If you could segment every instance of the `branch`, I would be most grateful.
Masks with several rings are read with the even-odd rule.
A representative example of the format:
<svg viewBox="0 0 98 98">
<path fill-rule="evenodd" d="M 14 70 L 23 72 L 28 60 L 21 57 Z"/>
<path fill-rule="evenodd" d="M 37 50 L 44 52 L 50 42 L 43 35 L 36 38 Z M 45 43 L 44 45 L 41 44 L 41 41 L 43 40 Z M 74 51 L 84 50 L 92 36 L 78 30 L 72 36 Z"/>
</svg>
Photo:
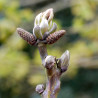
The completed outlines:
<svg viewBox="0 0 98 98">
<path fill-rule="evenodd" d="M 43 93 L 40 94 L 42 94 L 42 98 L 57 98 L 58 93 L 60 89 L 60 77 L 62 74 L 63 73 L 66 71 L 69 64 L 69 51 L 68 50 L 66 51 L 65 52 L 59 59 L 57 59 L 53 56 L 47 55 L 46 49 L 44 45 L 42 45 L 41 48 L 39 48 L 41 59 L 42 57 L 42 61 L 46 70 L 47 74 L 47 79 L 46 88 Z"/>
<path fill-rule="evenodd" d="M 41 13 L 36 16 L 33 30 L 33 34 L 30 33 L 25 30 L 24 30 L 20 28 L 17 29 L 18 34 L 31 45 L 37 45 L 39 50 L 40 55 L 42 62 L 43 67 L 46 69 L 47 79 L 46 87 L 45 89 L 43 84 L 41 84 L 37 85 L 36 88 L 36 92 L 42 95 L 42 98 L 57 98 L 58 93 L 60 89 L 60 78 L 63 72 L 64 73 L 66 71 L 69 65 L 69 63 L 70 55 L 68 50 L 64 52 L 62 56 L 59 58 L 58 59 L 55 57 L 47 54 L 46 44 L 52 44 L 54 43 L 63 36 L 66 32 L 67 31 L 63 30 L 56 31 L 57 27 L 58 26 L 54 23 L 51 28 L 51 25 L 50 24 L 52 23 L 53 15 L 53 10 L 52 8 L 47 10 L 46 11 Z"/>
</svg>

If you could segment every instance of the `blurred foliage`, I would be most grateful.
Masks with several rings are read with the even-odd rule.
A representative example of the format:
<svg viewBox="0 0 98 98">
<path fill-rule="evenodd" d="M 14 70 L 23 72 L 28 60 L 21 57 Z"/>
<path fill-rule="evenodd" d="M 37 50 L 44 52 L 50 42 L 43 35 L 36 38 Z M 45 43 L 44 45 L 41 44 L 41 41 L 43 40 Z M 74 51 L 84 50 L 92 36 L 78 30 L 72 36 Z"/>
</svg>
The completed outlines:
<svg viewBox="0 0 98 98">
<path fill-rule="evenodd" d="M 58 25 L 58 29 L 66 29 L 67 32 L 65 36 L 61 38 L 58 42 L 50 46 L 47 46 L 49 55 L 57 56 L 55 57 L 59 58 L 64 51 L 68 49 L 69 50 L 71 55 L 70 60 L 70 65 L 68 71 L 63 75 L 62 80 L 61 90 L 59 95 L 58 98 L 97 98 L 98 94 L 98 87 L 97 89 L 98 81 L 97 77 L 98 75 L 98 63 L 98 16 L 98 8 L 97 10 L 98 5 L 98 1 L 96 0 L 71 0 L 70 4 L 72 4 L 77 3 L 74 5 L 69 7 L 55 13 L 55 17 L 54 20 L 57 24 Z M 21 6 L 19 1 L 17 0 L 0 0 L 0 98 L 40 98 L 34 91 L 35 85 L 46 82 L 45 81 L 45 73 L 44 69 L 41 65 L 41 61 L 38 49 L 36 47 L 28 45 L 24 40 L 22 40 L 16 32 L 16 27 L 21 27 L 31 32 L 32 32 L 34 18 L 35 12 L 32 11 L 33 8 L 30 6 L 23 7 Z M 44 6 L 47 3 L 43 2 L 45 3 L 37 4 L 41 6 L 36 6 L 37 9 Z M 91 60 L 88 61 L 87 58 Z M 47 4 L 50 3 L 49 1 Z M 97 59 L 94 58 L 97 57 Z"/>
<path fill-rule="evenodd" d="M 97 98 L 98 96 L 98 92 L 97 94 L 98 90 L 98 86 L 97 88 L 98 82 L 98 78 L 96 78 L 98 74 L 98 70 L 96 69 L 97 70 L 93 69 L 87 69 L 81 68 L 80 70 L 79 68 L 77 75 L 73 78 L 75 79 L 63 79 L 61 87 L 61 92 L 60 90 L 59 97 L 57 98 Z"/>
</svg>

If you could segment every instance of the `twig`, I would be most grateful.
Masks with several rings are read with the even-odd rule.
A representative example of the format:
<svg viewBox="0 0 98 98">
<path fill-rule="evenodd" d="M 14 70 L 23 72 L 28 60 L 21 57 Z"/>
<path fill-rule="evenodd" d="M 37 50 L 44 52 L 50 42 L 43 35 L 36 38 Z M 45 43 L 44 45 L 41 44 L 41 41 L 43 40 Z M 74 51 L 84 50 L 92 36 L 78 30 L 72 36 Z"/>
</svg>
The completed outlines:
<svg viewBox="0 0 98 98">
<path fill-rule="evenodd" d="M 47 78 L 46 89 L 43 84 L 40 84 L 36 86 L 36 92 L 42 95 L 42 98 L 57 98 L 58 93 L 60 89 L 60 78 L 62 74 L 63 73 L 67 70 L 69 63 L 70 55 L 68 50 L 64 52 L 62 56 L 59 58 L 58 59 L 53 56 L 47 54 L 47 51 L 46 44 L 52 44 L 54 43 L 66 33 L 66 31 L 64 30 L 60 30 L 55 32 L 55 31 L 57 27 L 57 26 L 54 22 L 54 25 L 52 25 L 52 28 L 50 24 L 52 20 L 53 16 L 53 9 L 49 9 L 45 11 L 46 12 L 41 13 L 36 17 L 33 30 L 33 34 L 30 33 L 24 30 L 25 29 L 17 28 L 17 30 L 18 34 L 31 45 L 37 45 L 39 50 L 40 56 L 42 60 L 42 64 L 45 69 L 46 69 Z"/>
</svg>

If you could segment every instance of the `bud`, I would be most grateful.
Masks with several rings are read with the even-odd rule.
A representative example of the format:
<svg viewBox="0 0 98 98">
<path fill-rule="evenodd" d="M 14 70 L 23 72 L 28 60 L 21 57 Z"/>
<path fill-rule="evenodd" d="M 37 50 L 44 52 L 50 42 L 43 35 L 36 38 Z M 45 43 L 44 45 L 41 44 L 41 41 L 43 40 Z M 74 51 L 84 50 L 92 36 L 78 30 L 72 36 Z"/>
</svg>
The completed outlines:
<svg viewBox="0 0 98 98">
<path fill-rule="evenodd" d="M 64 30 L 61 30 L 57 31 L 51 34 L 46 38 L 47 44 L 53 44 L 54 43 L 66 33 L 66 31 Z"/>
<path fill-rule="evenodd" d="M 50 21 L 48 29 L 50 31 L 53 25 L 53 23 L 54 22 Z"/>
<path fill-rule="evenodd" d="M 38 39 L 42 39 L 43 38 L 40 27 L 38 25 L 34 27 L 33 30 L 33 35 Z"/>
<path fill-rule="evenodd" d="M 62 55 L 60 58 L 61 66 L 68 66 L 69 65 L 70 55 L 69 51 L 67 49 Z"/>
<path fill-rule="evenodd" d="M 53 13 L 53 9 L 51 8 L 47 10 L 43 13 L 43 17 L 47 19 L 49 23 L 53 18 L 54 14 Z"/>
<path fill-rule="evenodd" d="M 39 25 L 40 25 L 40 24 L 42 17 L 43 14 L 41 13 L 37 15 L 35 19 L 34 26 Z"/>
<path fill-rule="evenodd" d="M 36 16 L 34 24 L 34 28 L 37 26 L 39 26 L 41 30 L 40 34 L 41 32 L 43 36 L 45 34 L 45 32 L 49 32 L 50 28 L 52 28 L 50 24 L 52 23 L 53 15 L 54 17 L 53 13 L 53 9 L 51 8 L 47 10 L 46 11 L 41 13 Z M 33 31 L 34 31 L 34 30 L 33 29 Z M 37 31 L 37 33 L 38 33 L 38 32 Z"/>
<path fill-rule="evenodd" d="M 41 23 L 40 26 L 42 34 L 43 34 L 48 31 L 48 21 L 47 20 L 43 18 Z"/>
<path fill-rule="evenodd" d="M 53 23 L 53 25 L 50 31 L 49 30 L 49 34 L 50 34 L 56 31 L 57 27 L 57 24 L 55 23 Z"/>
<path fill-rule="evenodd" d="M 59 66 L 57 67 L 61 68 L 61 72 L 65 72 L 66 71 L 68 66 L 69 66 L 70 54 L 68 50 L 66 50 L 58 60 L 59 60 L 58 64 Z"/>
<path fill-rule="evenodd" d="M 44 85 L 42 84 L 40 84 L 36 86 L 36 92 L 40 94 L 42 94 L 44 91 Z"/>
<path fill-rule="evenodd" d="M 45 59 L 45 66 L 48 70 L 49 69 L 53 68 L 54 64 L 56 63 L 55 58 L 56 57 L 52 56 L 48 55 Z"/>
</svg>

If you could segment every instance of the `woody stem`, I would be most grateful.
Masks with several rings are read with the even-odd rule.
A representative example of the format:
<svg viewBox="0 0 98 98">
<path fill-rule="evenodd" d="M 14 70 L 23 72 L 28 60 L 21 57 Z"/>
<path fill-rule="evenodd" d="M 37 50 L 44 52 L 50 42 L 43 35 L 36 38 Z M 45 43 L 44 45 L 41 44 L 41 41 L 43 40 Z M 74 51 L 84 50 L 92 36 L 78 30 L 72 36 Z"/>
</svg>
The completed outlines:
<svg viewBox="0 0 98 98">
<path fill-rule="evenodd" d="M 46 69 L 47 75 L 47 79 L 46 88 L 42 94 L 42 98 L 57 98 L 57 95 L 59 91 L 60 87 L 60 73 L 56 66 L 58 65 L 54 64 L 52 68 L 46 68 L 46 67 L 46 66 L 50 67 L 48 66 L 52 66 L 50 65 L 52 64 L 48 65 L 45 66 L 45 59 L 47 55 L 48 57 L 46 46 L 43 44 L 40 45 L 38 45 L 39 50 L 42 61 L 43 66 L 45 67 Z"/>
<path fill-rule="evenodd" d="M 47 55 L 48 55 L 47 52 L 46 45 L 44 44 L 39 44 L 38 46 L 40 55 L 42 62 L 42 63 L 44 67 L 44 62 L 46 61 L 44 61 Z"/>
</svg>

